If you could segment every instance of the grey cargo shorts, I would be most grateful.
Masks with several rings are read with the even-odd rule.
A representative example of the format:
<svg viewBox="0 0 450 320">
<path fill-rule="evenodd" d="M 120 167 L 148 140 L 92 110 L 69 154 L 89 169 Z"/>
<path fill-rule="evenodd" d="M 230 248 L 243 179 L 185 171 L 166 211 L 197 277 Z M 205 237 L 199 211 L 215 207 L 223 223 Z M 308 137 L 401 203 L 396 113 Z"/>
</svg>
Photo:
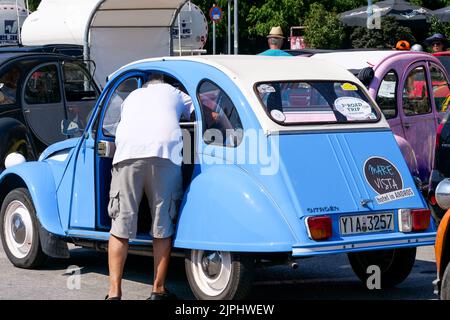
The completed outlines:
<svg viewBox="0 0 450 320">
<path fill-rule="evenodd" d="M 146 193 L 152 218 L 152 225 L 150 231 L 150 235 L 154 238 L 167 238 L 173 235 L 175 230 L 174 225 L 177 216 L 179 203 L 183 194 L 182 189 L 182 180 L 181 167 L 173 163 L 169 160 L 157 157 L 150 157 L 152 158 L 132 159 L 123 161 L 113 166 L 108 213 L 112 220 L 111 234 L 119 238 L 127 239 L 136 238 L 139 206 L 144 192 Z"/>
</svg>

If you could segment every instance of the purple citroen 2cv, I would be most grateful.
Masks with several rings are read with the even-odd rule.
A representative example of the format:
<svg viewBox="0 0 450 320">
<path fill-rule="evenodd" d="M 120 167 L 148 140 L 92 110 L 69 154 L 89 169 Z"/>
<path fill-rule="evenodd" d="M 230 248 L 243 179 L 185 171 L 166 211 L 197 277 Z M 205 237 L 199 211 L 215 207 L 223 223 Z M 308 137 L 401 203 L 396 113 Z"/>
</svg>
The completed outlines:
<svg viewBox="0 0 450 320">
<path fill-rule="evenodd" d="M 371 96 L 376 100 L 388 121 L 411 171 L 423 191 L 427 191 L 428 181 L 433 161 L 435 140 L 437 128 L 446 110 L 447 99 L 450 95 L 447 71 L 437 58 L 427 53 L 404 51 L 350 51 L 339 51 L 315 53 L 314 56 L 337 64 L 357 75 L 368 88 Z"/>
</svg>

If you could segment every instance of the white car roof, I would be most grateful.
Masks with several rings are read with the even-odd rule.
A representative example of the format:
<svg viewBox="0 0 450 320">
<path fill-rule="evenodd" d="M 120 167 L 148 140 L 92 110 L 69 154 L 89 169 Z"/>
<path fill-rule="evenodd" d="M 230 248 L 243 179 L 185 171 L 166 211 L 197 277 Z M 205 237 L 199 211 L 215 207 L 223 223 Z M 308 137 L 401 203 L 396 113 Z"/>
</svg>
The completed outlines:
<svg viewBox="0 0 450 320">
<path fill-rule="evenodd" d="M 319 53 L 315 54 L 314 57 L 328 61 L 336 64 L 345 69 L 350 70 L 359 70 L 368 67 L 372 67 L 376 66 L 384 60 L 389 57 L 395 55 L 400 54 L 400 52 L 391 50 L 387 51 L 366 51 L 363 50 L 359 51 L 347 51 L 341 52 Z"/>
<path fill-rule="evenodd" d="M 268 132 L 273 132 L 299 130 L 322 130 L 326 127 L 328 129 L 342 128 L 342 124 L 332 125 L 315 125 L 283 126 L 277 124 L 269 118 L 256 95 L 253 88 L 256 83 L 261 82 L 295 80 L 316 80 L 347 81 L 359 84 L 362 89 L 366 90 L 363 84 L 353 75 L 348 71 L 337 65 L 315 57 L 278 57 L 243 55 L 209 55 L 205 56 L 174 57 L 154 58 L 137 61 L 123 67 L 110 76 L 110 78 L 117 74 L 122 69 L 142 63 L 166 60 L 185 61 L 194 61 L 210 65 L 220 70 L 229 76 L 241 90 L 247 99 L 261 124 L 264 130 Z M 385 128 L 389 128 L 387 121 L 383 118 L 377 123 L 373 124 L 355 123 L 345 125 L 350 128 L 361 129 L 370 127 Z M 374 104 L 376 104 L 368 95 Z"/>
</svg>

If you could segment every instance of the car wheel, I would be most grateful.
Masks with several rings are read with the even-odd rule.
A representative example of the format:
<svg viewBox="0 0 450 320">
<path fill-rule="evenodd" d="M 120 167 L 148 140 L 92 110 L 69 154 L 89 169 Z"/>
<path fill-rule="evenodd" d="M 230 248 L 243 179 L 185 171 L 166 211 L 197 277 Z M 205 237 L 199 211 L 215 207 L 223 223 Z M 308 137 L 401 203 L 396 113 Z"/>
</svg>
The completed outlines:
<svg viewBox="0 0 450 320">
<path fill-rule="evenodd" d="M 441 300 L 450 300 L 450 264 L 449 262 L 445 270 L 441 281 L 441 287 L 440 296 Z"/>
<path fill-rule="evenodd" d="M 196 298 L 200 300 L 221 300 L 242 299 L 246 297 L 250 291 L 253 280 L 254 268 L 254 260 L 251 256 L 227 252 L 195 250 L 189 250 L 186 255 L 185 262 L 185 267 L 188 281 L 192 291 Z"/>
<path fill-rule="evenodd" d="M 368 273 L 368 268 L 373 265 L 378 266 L 381 272 L 380 276 L 381 288 L 384 289 L 393 287 L 403 282 L 407 278 L 411 271 L 415 262 L 416 252 L 416 248 L 403 248 L 401 249 L 375 251 L 352 253 L 348 254 L 349 261 L 353 270 L 360 280 L 366 283 L 368 278 L 373 274 Z"/>
<path fill-rule="evenodd" d="M 27 189 L 23 188 L 19 188 L 10 192 L 6 197 L 2 205 L 0 213 L 0 228 L 3 248 L 8 258 L 16 267 L 29 269 L 38 267 L 43 264 L 47 256 L 43 253 L 40 242 L 39 233 L 39 224 L 31 197 Z"/>
</svg>

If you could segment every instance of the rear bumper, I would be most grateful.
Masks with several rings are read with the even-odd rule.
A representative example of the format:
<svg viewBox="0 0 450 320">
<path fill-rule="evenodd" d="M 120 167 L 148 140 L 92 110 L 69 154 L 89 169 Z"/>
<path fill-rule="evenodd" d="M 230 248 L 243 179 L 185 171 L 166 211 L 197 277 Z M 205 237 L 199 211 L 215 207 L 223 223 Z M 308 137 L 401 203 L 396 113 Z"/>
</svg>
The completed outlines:
<svg viewBox="0 0 450 320">
<path fill-rule="evenodd" d="M 436 232 L 429 232 L 427 233 L 416 233 L 408 234 L 398 233 L 380 238 L 380 235 L 371 236 L 367 236 L 362 239 L 357 239 L 357 237 L 353 237 L 345 240 L 321 242 L 316 242 L 309 244 L 300 244 L 292 246 L 292 257 L 303 257 L 330 254 L 334 254 L 355 252 L 392 249 L 408 247 L 414 247 L 432 245 L 435 243 Z"/>
</svg>

